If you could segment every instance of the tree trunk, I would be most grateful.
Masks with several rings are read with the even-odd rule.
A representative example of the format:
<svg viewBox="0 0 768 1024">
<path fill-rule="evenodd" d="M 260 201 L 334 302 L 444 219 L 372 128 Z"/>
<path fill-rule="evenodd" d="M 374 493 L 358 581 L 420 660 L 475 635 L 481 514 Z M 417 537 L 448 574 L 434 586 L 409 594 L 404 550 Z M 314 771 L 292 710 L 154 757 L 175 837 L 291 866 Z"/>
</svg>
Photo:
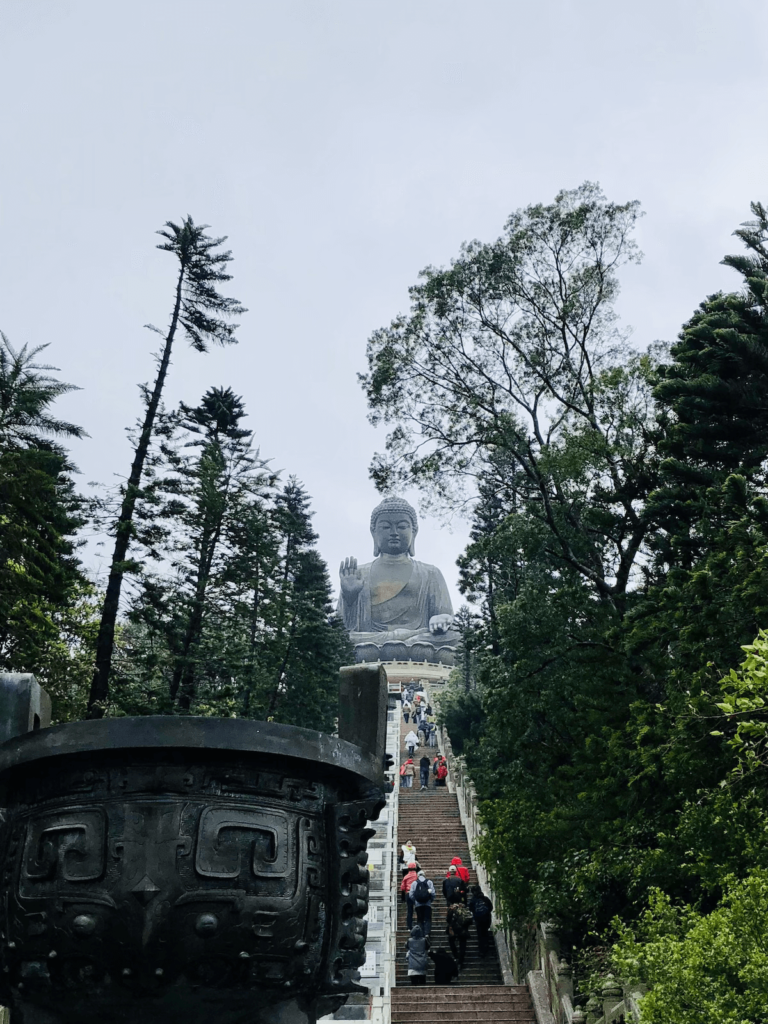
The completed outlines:
<svg viewBox="0 0 768 1024">
<path fill-rule="evenodd" d="M 152 432 L 169 365 L 172 346 L 178 324 L 182 299 L 182 289 L 187 263 L 182 261 L 177 283 L 175 304 L 154 387 L 146 412 L 125 492 L 117 525 L 115 542 L 97 641 L 95 665 L 87 711 L 87 718 L 100 718 L 104 715 L 109 694 L 109 683 L 114 646 L 114 637 L 126 560 L 132 532 L 132 523 L 145 462 L 151 440 Z"/>
<path fill-rule="evenodd" d="M 201 639 L 205 612 L 205 598 L 226 509 L 226 488 L 225 498 L 217 521 L 205 527 L 201 545 L 200 561 L 190 617 L 184 639 L 181 656 L 174 673 L 171 685 L 171 700 L 175 701 L 177 694 L 179 710 L 189 712 L 195 693 L 195 653 Z"/>
<path fill-rule="evenodd" d="M 255 662 L 256 644 L 260 607 L 260 580 L 259 549 L 258 544 L 255 551 L 255 574 L 253 582 L 253 595 L 249 639 L 249 678 L 246 683 L 246 688 L 243 701 L 243 716 L 248 717 L 250 710 L 250 705 L 253 686 L 253 678 Z"/>
<path fill-rule="evenodd" d="M 283 656 L 277 673 L 276 682 L 271 696 L 267 714 L 268 718 L 273 716 L 276 712 L 279 699 L 280 685 L 285 672 L 292 649 L 297 622 L 297 609 L 294 610 Z"/>
</svg>

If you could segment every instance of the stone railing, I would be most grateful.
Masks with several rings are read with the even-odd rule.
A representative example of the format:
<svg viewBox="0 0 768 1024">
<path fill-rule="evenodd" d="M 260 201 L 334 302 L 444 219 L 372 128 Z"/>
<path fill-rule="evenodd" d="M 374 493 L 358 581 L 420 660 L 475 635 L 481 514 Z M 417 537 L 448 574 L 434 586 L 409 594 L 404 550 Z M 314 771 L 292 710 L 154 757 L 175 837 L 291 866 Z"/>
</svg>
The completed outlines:
<svg viewBox="0 0 768 1024">
<path fill-rule="evenodd" d="M 626 987 L 608 974 L 600 991 L 593 994 L 583 1008 L 575 1007 L 571 967 L 561 955 L 560 944 L 555 927 L 545 922 L 532 925 L 524 935 L 511 930 L 494 909 L 494 933 L 505 985 L 528 983 L 538 1024 L 637 1024 L 640 1020 L 639 1003 L 644 990 L 639 987 Z M 456 793 L 462 822 L 466 829 L 476 872 L 484 891 L 490 895 L 496 908 L 497 904 L 491 879 L 486 869 L 477 862 L 474 851 L 475 843 L 482 833 L 477 794 L 462 756 L 455 755 L 447 731 L 443 727 L 438 732 L 441 752 L 445 755 L 449 767 L 448 784 L 451 791 Z"/>
<path fill-rule="evenodd" d="M 592 995 L 583 1009 L 578 1009 L 571 1018 L 572 1024 L 637 1024 L 640 1020 L 640 1002 L 645 989 L 639 986 L 624 986 L 609 974 L 604 980 L 601 990 Z"/>
</svg>

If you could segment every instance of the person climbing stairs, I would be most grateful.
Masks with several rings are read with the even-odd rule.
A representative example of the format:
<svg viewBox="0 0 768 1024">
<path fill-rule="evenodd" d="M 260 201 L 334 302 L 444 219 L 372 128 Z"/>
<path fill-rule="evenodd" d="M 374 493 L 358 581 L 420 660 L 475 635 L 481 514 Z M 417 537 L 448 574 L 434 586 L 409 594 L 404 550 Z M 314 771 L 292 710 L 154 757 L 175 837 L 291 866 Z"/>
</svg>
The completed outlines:
<svg viewBox="0 0 768 1024">
<path fill-rule="evenodd" d="M 409 981 L 404 951 L 408 935 L 405 902 L 398 904 L 396 986 L 392 991 L 392 1024 L 423 1024 L 456 1020 L 515 1022 L 519 1024 L 534 1024 L 534 1014 L 527 986 L 504 986 L 495 942 L 491 941 L 485 958 L 480 956 L 475 926 L 470 927 L 464 966 L 451 986 L 433 986 L 433 967 L 430 963 L 426 987 L 412 986 Z M 442 894 L 442 884 L 452 859 L 459 856 L 470 875 L 469 886 L 479 883 L 471 859 L 466 832 L 461 821 L 457 797 L 446 787 L 434 787 L 434 777 L 430 774 L 429 790 L 419 789 L 417 774 L 413 788 L 400 787 L 398 798 L 398 848 L 410 841 L 415 845 L 419 866 L 433 882 L 437 894 L 432 906 L 431 946 L 433 950 L 441 946 L 450 949 L 446 927 L 446 902 Z M 410 727 L 401 721 L 400 764 L 409 757 L 404 741 Z M 416 761 L 425 752 L 433 758 L 438 750 L 424 747 L 417 751 Z M 398 871 L 397 886 L 401 877 Z"/>
</svg>

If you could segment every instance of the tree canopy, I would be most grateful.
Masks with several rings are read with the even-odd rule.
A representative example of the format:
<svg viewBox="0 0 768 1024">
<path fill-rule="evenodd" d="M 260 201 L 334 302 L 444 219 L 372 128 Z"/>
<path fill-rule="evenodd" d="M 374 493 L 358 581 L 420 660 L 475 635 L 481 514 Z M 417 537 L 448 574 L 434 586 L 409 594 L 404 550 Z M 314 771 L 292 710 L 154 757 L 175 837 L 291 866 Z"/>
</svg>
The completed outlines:
<svg viewBox="0 0 768 1024">
<path fill-rule="evenodd" d="M 766 477 L 768 388 L 768 218 L 762 204 L 753 204 L 754 220 L 736 230 L 746 252 L 723 260 L 738 273 L 739 291 L 711 295 L 693 313 L 672 346 L 631 344 L 614 311 L 621 267 L 640 258 L 630 234 L 640 212 L 635 202 L 613 204 L 592 184 L 512 214 L 500 240 L 466 244 L 448 269 L 427 268 L 411 291 L 411 310 L 371 337 L 363 382 L 373 422 L 388 425 L 386 449 L 372 461 L 371 476 L 383 488 L 397 481 L 418 485 L 432 507 L 471 507 L 471 541 L 459 561 L 461 589 L 482 611 L 470 638 L 478 702 L 461 722 L 461 695 L 450 698 L 443 716 L 458 732 L 478 791 L 485 828 L 479 852 L 491 874 L 507 920 L 519 929 L 539 918 L 557 922 L 563 940 L 580 950 L 623 934 L 616 961 L 623 969 L 633 957 L 660 991 L 647 1020 L 763 1020 L 758 1016 L 718 1016 L 726 973 L 689 1019 L 670 995 L 680 962 L 702 963 L 719 921 L 738 932 L 733 894 L 744 892 L 766 913 L 764 869 L 766 690 L 763 641 L 752 642 L 768 623 L 768 498 Z M 678 924 L 667 932 L 666 906 L 679 908 Z M 744 949 L 745 979 L 758 962 Z"/>
</svg>

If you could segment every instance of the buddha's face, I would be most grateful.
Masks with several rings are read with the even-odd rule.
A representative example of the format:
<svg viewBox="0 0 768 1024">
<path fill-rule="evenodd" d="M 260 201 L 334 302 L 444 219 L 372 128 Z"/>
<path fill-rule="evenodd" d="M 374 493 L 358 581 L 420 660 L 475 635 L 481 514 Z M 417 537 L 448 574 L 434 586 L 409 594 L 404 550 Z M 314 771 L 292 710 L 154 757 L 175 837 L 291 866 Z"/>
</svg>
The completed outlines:
<svg viewBox="0 0 768 1024">
<path fill-rule="evenodd" d="M 393 516 L 382 514 L 377 518 L 373 533 L 376 546 L 380 553 L 394 555 L 407 553 L 410 549 L 413 537 L 413 528 L 409 516 Z"/>
</svg>

